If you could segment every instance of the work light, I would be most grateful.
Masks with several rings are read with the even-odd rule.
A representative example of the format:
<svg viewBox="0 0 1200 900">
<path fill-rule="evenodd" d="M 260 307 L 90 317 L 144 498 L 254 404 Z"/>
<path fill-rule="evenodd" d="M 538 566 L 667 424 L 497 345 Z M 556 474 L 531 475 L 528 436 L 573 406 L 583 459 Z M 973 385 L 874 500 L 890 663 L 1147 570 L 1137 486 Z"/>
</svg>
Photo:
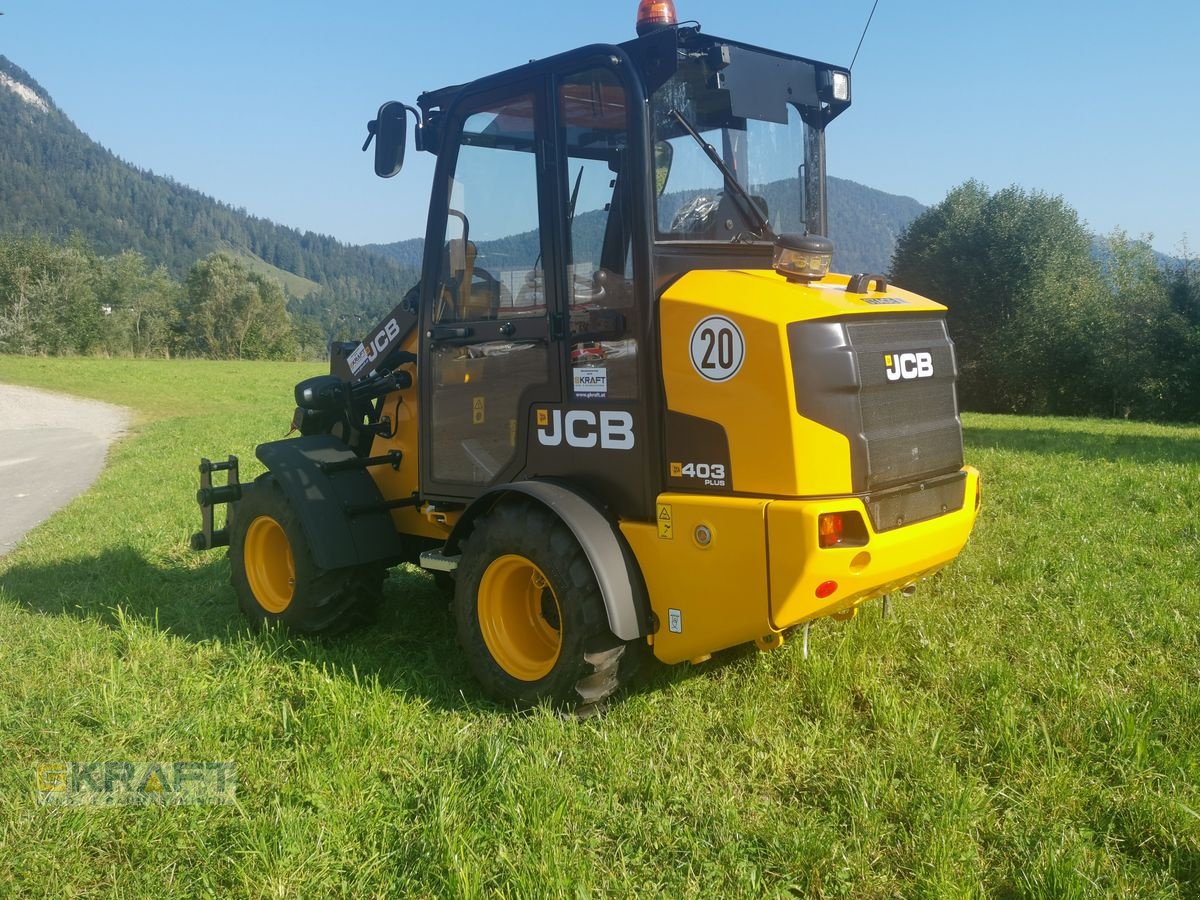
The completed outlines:
<svg viewBox="0 0 1200 900">
<path fill-rule="evenodd" d="M 782 234 L 776 239 L 774 251 L 774 269 L 793 282 L 807 282 L 819 280 L 828 274 L 833 250 L 833 243 L 826 238 L 815 235 Z"/>
</svg>

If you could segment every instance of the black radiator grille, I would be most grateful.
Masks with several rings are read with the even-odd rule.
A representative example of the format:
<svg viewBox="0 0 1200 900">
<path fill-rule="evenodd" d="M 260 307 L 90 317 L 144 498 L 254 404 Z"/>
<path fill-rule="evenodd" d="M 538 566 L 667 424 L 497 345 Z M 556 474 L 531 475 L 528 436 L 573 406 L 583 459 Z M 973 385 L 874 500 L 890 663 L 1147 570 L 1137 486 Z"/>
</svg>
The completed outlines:
<svg viewBox="0 0 1200 900">
<path fill-rule="evenodd" d="M 860 409 L 867 454 L 867 489 L 871 489 L 908 482 L 922 475 L 956 469 L 962 466 L 963 450 L 955 393 L 956 367 L 952 348 L 942 319 L 909 321 L 885 319 L 867 323 L 847 323 L 846 332 L 857 361 L 860 381 Z M 891 371 L 917 376 L 888 380 L 887 357 L 891 356 Z"/>
<path fill-rule="evenodd" d="M 957 471 L 964 460 L 955 389 L 957 370 L 953 347 L 940 314 L 892 314 L 841 320 L 817 320 L 790 324 L 788 330 L 798 413 L 846 435 L 850 443 L 853 487 L 856 492 L 874 492 Z"/>
</svg>

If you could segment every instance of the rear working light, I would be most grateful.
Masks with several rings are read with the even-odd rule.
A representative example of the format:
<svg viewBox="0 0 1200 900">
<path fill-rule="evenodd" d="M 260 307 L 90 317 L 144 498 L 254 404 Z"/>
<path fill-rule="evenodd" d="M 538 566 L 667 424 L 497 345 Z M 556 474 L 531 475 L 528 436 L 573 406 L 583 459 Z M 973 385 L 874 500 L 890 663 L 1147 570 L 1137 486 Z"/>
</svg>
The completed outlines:
<svg viewBox="0 0 1200 900">
<path fill-rule="evenodd" d="M 642 36 L 659 28 L 670 26 L 677 24 L 677 16 L 673 0 L 641 0 L 637 13 L 636 31 L 638 35 Z"/>
<path fill-rule="evenodd" d="M 828 274 L 833 252 L 833 243 L 826 238 L 816 235 L 785 234 L 776 237 L 773 263 L 775 270 L 792 282 L 804 284 L 820 280 Z"/>
</svg>

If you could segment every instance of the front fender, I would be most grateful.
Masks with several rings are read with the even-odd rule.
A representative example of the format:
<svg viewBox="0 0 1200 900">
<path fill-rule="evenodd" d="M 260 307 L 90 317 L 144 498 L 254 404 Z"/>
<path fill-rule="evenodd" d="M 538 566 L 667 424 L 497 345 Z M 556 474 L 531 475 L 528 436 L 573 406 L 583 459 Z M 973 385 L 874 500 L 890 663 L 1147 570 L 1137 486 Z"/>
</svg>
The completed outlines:
<svg viewBox="0 0 1200 900">
<path fill-rule="evenodd" d="M 256 448 L 256 455 L 267 467 L 281 487 L 299 516 L 315 562 L 320 568 L 328 570 L 376 562 L 396 562 L 403 556 L 403 547 L 376 483 L 364 468 L 343 468 L 327 472 L 325 466 L 358 458 L 343 442 L 329 435 L 312 435 L 261 444 Z"/>
</svg>

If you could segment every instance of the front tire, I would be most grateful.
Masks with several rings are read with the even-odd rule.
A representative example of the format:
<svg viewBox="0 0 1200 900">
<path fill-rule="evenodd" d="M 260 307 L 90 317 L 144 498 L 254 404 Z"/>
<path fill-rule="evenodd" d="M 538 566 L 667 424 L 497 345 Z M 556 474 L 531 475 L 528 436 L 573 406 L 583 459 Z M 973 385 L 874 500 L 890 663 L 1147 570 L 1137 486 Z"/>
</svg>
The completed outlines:
<svg viewBox="0 0 1200 900">
<path fill-rule="evenodd" d="M 611 633 L 599 586 L 587 556 L 566 525 L 540 505 L 511 501 L 497 506 L 479 520 L 464 545 L 456 576 L 454 606 L 458 637 L 472 672 L 487 694 L 500 701 L 526 707 L 546 700 L 556 706 L 596 708 L 631 679 L 641 655 L 641 641 L 624 642 Z"/>
<path fill-rule="evenodd" d="M 259 626 L 278 623 L 299 634 L 332 634 L 372 621 L 382 595 L 386 570 L 378 564 L 323 570 L 315 564 L 298 514 L 275 479 L 268 472 L 243 488 L 242 498 L 231 508 L 230 545 L 231 581 L 246 619 Z"/>
</svg>

